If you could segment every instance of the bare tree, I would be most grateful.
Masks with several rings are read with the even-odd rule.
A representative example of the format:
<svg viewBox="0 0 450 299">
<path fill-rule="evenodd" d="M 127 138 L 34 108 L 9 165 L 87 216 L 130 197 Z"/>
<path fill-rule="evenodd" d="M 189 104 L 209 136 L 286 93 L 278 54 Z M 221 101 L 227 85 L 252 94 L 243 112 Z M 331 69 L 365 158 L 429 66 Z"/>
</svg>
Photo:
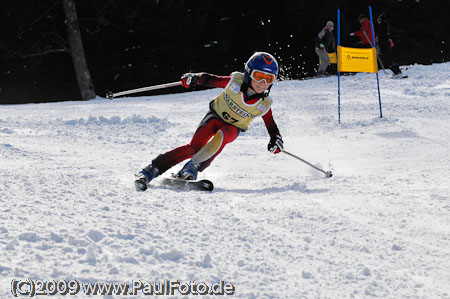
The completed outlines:
<svg viewBox="0 0 450 299">
<path fill-rule="evenodd" d="M 77 14 L 74 0 L 63 0 L 63 7 L 67 22 L 67 29 L 72 59 L 77 79 L 81 94 L 83 100 L 87 100 L 95 98 L 95 92 L 85 57 L 85 54 L 81 37 Z"/>
</svg>

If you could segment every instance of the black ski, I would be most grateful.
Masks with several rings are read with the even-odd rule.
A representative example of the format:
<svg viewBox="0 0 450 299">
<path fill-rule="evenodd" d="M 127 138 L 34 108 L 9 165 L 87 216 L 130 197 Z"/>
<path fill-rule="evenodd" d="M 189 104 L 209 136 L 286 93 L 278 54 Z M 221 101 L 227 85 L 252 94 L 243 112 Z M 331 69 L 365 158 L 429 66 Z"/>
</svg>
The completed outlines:
<svg viewBox="0 0 450 299">
<path fill-rule="evenodd" d="M 208 180 L 202 180 L 198 181 L 186 180 L 175 178 L 164 178 L 162 182 L 166 185 L 177 188 L 183 190 L 188 190 L 207 191 L 211 191 L 215 188 L 214 187 L 212 182 Z"/>
<path fill-rule="evenodd" d="M 408 75 L 404 75 L 400 77 L 392 77 L 392 79 L 403 79 L 408 78 Z"/>
</svg>

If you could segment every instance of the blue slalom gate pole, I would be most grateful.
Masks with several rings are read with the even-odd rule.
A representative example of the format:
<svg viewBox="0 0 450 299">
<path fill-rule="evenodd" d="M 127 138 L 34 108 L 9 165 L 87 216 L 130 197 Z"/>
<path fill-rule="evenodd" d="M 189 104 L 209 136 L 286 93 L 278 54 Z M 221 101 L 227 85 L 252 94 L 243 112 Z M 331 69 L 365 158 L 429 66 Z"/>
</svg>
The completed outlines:
<svg viewBox="0 0 450 299">
<path fill-rule="evenodd" d="M 374 25 L 372 15 L 372 10 L 371 6 L 369 6 L 369 10 L 371 25 L 372 37 L 373 43 L 373 47 L 376 48 L 376 44 L 374 30 Z M 377 71 L 376 76 L 377 80 L 377 84 L 378 92 L 379 102 L 380 118 L 382 118 L 382 108 L 380 91 L 379 80 L 379 76 Z"/>
<path fill-rule="evenodd" d="M 339 56 L 337 52 L 337 64 L 338 90 L 338 119 L 339 123 L 341 122 L 340 111 L 340 80 L 339 61 Z M 338 46 L 340 46 L 340 9 L 338 9 L 337 12 L 337 20 L 338 28 L 337 32 L 338 36 Z"/>
</svg>

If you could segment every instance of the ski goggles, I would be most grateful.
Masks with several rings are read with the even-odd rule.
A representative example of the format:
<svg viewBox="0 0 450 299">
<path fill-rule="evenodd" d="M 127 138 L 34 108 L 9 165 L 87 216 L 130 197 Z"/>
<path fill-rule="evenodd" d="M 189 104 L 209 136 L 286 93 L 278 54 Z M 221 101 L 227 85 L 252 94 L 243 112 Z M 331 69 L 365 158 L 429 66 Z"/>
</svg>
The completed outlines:
<svg viewBox="0 0 450 299">
<path fill-rule="evenodd" d="M 277 77 L 273 74 L 266 72 L 265 72 L 258 70 L 253 70 L 250 75 L 250 77 L 254 80 L 258 82 L 262 82 L 264 80 L 266 84 L 270 85 L 274 83 L 276 78 Z"/>
</svg>

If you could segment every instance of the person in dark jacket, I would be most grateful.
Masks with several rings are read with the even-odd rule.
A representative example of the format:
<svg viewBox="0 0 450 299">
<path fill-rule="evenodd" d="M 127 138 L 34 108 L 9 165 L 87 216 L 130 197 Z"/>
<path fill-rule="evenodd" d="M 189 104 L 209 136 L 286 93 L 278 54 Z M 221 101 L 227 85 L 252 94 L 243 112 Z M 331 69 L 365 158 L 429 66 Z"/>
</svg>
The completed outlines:
<svg viewBox="0 0 450 299">
<path fill-rule="evenodd" d="M 336 52 L 336 46 L 334 38 L 332 32 L 334 28 L 334 25 L 332 21 L 328 21 L 325 26 L 320 32 L 315 42 L 315 51 L 318 56 L 320 60 L 320 64 L 318 69 L 317 76 L 324 76 L 329 74 L 326 71 L 329 64 L 329 58 L 328 53 Z"/>
<path fill-rule="evenodd" d="M 403 75 L 398 65 L 393 62 L 391 55 L 391 51 L 394 46 L 391 36 L 390 30 L 390 26 L 387 20 L 385 12 L 378 16 L 377 20 L 378 24 L 377 33 L 377 45 L 379 49 L 379 54 L 385 68 L 389 68 L 393 73 L 395 78 L 402 78 Z"/>
</svg>

